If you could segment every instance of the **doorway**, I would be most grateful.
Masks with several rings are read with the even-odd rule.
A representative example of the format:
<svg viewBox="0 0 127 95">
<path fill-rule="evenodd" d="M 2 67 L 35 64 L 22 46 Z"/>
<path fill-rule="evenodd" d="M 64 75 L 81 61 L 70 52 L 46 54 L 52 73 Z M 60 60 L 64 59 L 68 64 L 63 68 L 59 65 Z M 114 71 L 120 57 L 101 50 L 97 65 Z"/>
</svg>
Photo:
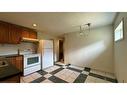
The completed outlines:
<svg viewBox="0 0 127 95">
<path fill-rule="evenodd" d="M 59 40 L 59 62 L 64 63 L 64 47 L 63 49 L 64 45 L 64 41 L 63 40 Z"/>
</svg>

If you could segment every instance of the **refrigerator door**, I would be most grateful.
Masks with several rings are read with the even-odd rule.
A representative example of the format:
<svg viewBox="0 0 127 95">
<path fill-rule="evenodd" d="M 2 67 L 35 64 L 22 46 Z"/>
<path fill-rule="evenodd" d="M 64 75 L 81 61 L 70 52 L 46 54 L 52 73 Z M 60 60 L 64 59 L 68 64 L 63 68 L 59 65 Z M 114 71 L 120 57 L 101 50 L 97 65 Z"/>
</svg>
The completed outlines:
<svg viewBox="0 0 127 95">
<path fill-rule="evenodd" d="M 43 56 L 42 61 L 42 69 L 47 68 L 51 66 L 53 66 L 53 49 L 44 49 L 44 52 L 42 58 Z"/>
<path fill-rule="evenodd" d="M 46 48 L 53 48 L 53 40 L 44 40 L 44 48 L 43 46 L 44 50 Z"/>
</svg>

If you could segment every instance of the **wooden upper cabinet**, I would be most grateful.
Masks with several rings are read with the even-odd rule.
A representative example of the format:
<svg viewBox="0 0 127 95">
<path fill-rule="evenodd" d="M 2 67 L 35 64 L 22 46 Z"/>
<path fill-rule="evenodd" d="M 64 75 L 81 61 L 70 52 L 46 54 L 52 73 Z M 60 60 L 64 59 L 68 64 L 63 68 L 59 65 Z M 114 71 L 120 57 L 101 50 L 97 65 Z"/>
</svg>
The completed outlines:
<svg viewBox="0 0 127 95">
<path fill-rule="evenodd" d="M 27 38 L 37 39 L 37 32 L 31 29 L 25 28 L 23 28 L 22 31 L 22 37 Z"/>
<path fill-rule="evenodd" d="M 9 38 L 8 36 L 9 40 L 9 43 L 15 44 L 19 44 L 21 41 L 21 27 L 20 27 L 16 25 L 10 24 L 9 27 Z"/>
<path fill-rule="evenodd" d="M 8 41 L 8 34 L 9 28 L 9 24 L 2 22 L 0 22 L 0 43 L 7 43 Z"/>
<path fill-rule="evenodd" d="M 27 38 L 29 38 L 29 33 L 28 29 L 24 28 L 22 28 L 22 37 Z"/>
<path fill-rule="evenodd" d="M 35 39 L 37 39 L 37 32 L 33 31 L 29 31 L 29 37 Z"/>
<path fill-rule="evenodd" d="M 23 38 L 28 38 L 37 39 L 37 32 L 32 29 L 27 28 L 13 24 L 8 23 L 6 22 L 0 21 L 0 45 L 1 43 L 3 44 L 7 43 L 5 44 L 19 44 L 20 43 L 22 38 L 25 37 Z"/>
<path fill-rule="evenodd" d="M 12 24 L 11 24 L 4 22 L 0 21 L 0 43 L 5 44 L 5 43 L 8 44 L 19 44 L 21 41 L 20 42 L 21 38 L 21 28 L 19 26 Z"/>
</svg>

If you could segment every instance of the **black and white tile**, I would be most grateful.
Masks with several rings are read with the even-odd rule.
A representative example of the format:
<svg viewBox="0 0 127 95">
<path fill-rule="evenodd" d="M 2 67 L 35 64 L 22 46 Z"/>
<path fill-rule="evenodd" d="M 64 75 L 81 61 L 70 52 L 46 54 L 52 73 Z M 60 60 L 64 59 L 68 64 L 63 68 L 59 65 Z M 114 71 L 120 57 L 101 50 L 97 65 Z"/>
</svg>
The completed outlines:
<svg viewBox="0 0 127 95">
<path fill-rule="evenodd" d="M 32 83 L 39 83 L 45 80 L 47 78 L 43 77 L 41 77 L 36 79 L 32 81 L 30 82 Z"/>
<path fill-rule="evenodd" d="M 48 78 L 49 80 L 55 83 L 68 83 L 66 81 L 59 78 L 55 76 L 52 76 Z"/>
<path fill-rule="evenodd" d="M 115 75 L 106 72 L 95 70 L 92 69 L 87 67 L 82 68 L 82 67 L 75 66 L 68 64 L 70 65 L 57 65 L 59 64 L 55 65 L 46 69 L 38 71 L 34 73 L 24 77 L 21 77 L 21 83 L 117 83 L 117 81 L 114 76 Z"/>
<path fill-rule="evenodd" d="M 80 74 L 75 80 L 74 83 L 84 83 L 87 77 L 88 76 L 84 74 Z"/>
<path fill-rule="evenodd" d="M 40 71 L 37 71 L 39 74 L 44 75 L 49 73 L 43 70 L 38 70 Z"/>
</svg>

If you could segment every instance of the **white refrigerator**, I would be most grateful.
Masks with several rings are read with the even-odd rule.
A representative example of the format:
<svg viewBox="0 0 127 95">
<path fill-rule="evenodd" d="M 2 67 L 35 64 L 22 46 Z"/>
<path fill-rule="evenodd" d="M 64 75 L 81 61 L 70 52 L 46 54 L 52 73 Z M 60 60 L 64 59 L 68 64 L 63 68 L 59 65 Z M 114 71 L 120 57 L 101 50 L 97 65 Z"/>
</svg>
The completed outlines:
<svg viewBox="0 0 127 95">
<path fill-rule="evenodd" d="M 53 56 L 53 40 L 40 40 L 39 44 L 39 48 L 38 52 L 41 53 L 41 65 L 42 69 L 44 69 L 50 67 L 54 65 Z"/>
</svg>

